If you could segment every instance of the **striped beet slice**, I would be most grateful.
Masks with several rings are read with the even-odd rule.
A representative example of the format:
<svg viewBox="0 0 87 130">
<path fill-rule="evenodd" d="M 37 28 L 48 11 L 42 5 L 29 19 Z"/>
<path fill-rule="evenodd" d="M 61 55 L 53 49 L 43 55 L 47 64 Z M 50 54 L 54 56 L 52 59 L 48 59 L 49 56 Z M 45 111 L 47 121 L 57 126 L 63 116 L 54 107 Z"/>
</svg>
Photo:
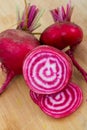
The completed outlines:
<svg viewBox="0 0 87 130">
<path fill-rule="evenodd" d="M 43 111 L 48 115 L 53 117 L 56 118 L 61 118 L 69 115 L 75 111 L 76 111 L 78 107 L 79 107 L 82 102 L 82 97 L 83 97 L 81 89 L 77 85 L 73 83 L 69 83 L 67 87 L 60 92 L 58 93 L 47 95 L 45 95 L 41 96 L 40 100 L 39 101 L 39 105 L 42 110 Z"/>
<path fill-rule="evenodd" d="M 38 105 L 39 101 L 40 94 L 38 94 L 34 92 L 31 90 L 30 90 L 29 94 L 30 92 L 30 96 L 34 102 L 35 103 Z"/>
<path fill-rule="evenodd" d="M 44 46 L 40 46 L 35 49 L 28 55 L 27 56 L 24 62 L 23 67 L 23 75 L 26 82 L 29 88 L 35 92 L 41 94 L 49 94 L 57 92 L 61 90 L 66 86 L 70 79 L 72 74 L 72 63 L 70 58 L 63 52 L 55 48 L 49 46 L 43 45 Z"/>
</svg>

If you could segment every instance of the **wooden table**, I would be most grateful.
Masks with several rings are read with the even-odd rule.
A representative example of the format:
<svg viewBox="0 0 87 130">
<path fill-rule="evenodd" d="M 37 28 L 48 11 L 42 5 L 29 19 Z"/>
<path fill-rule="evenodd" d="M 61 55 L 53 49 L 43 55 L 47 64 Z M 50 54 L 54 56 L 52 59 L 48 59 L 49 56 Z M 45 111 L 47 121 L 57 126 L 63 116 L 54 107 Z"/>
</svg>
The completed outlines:
<svg viewBox="0 0 87 130">
<path fill-rule="evenodd" d="M 75 112 L 69 116 L 65 118 L 59 119 L 54 119 L 46 115 L 41 111 L 37 105 L 35 105 L 29 96 L 29 91 L 24 80 L 22 76 L 18 76 L 14 79 L 13 79 L 8 88 L 1 96 L 0 94 L 0 130 L 87 130 L 87 85 L 80 73 L 74 68 L 74 72 L 73 75 L 72 80 L 80 86 L 83 92 L 83 96 L 84 96 L 83 102 L 80 108 Z M 74 53 L 77 60 L 82 67 L 86 70 L 87 70 L 87 0 L 73 0 L 72 2 L 75 7 L 73 12 L 72 21 L 76 23 L 82 27 L 84 32 L 84 37 L 83 41 L 77 48 Z M 0 0 L 0 32 L 6 29 L 11 28 L 15 28 L 14 24 L 17 23 L 16 20 L 16 6 L 19 6 L 20 10 L 22 11 L 24 7 L 24 1 L 22 0 Z M 53 21 L 49 12 L 49 9 L 52 9 L 63 4 L 64 5 L 66 5 L 67 1 L 68 0 L 59 0 L 61 1 L 55 0 L 46 0 L 48 1 L 42 0 L 32 0 L 29 2 L 36 4 L 39 8 L 43 8 L 46 10 L 43 16 L 40 21 L 42 25 L 42 26 L 37 30 L 41 32 L 44 29 L 49 25 L 53 23 Z M 5 79 L 5 74 L 0 71 L 0 86 Z"/>
</svg>

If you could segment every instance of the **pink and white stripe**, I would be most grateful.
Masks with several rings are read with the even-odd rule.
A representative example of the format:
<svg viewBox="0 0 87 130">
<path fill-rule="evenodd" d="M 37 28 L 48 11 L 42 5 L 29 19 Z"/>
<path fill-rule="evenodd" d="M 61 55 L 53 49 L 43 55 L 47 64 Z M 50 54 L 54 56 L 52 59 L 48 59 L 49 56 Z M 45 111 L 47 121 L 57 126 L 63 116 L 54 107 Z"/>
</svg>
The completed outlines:
<svg viewBox="0 0 87 130">
<path fill-rule="evenodd" d="M 24 67 L 23 71 L 24 77 L 27 82 L 28 85 L 34 92 L 42 94 L 49 94 L 57 92 L 63 89 L 66 85 L 70 79 L 72 72 L 72 66 L 70 62 L 71 62 L 69 58 L 67 57 L 65 53 L 61 52 L 58 50 L 52 47 L 45 46 L 41 46 L 41 47 L 36 48 L 32 53 L 28 55 L 24 63 Z"/>
<path fill-rule="evenodd" d="M 46 114 L 55 118 L 59 118 L 67 116 L 74 112 L 79 107 L 82 102 L 82 93 L 81 89 L 77 85 L 73 83 L 69 83 L 65 89 L 58 93 L 48 95 L 44 95 L 40 97 L 39 104 L 40 107 Z"/>
</svg>

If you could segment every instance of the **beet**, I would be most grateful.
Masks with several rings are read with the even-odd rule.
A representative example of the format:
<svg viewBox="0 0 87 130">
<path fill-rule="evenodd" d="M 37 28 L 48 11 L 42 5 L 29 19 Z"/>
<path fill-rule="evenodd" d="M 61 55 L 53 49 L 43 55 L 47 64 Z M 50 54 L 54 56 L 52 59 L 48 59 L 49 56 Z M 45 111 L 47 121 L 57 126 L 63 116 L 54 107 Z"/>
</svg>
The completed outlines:
<svg viewBox="0 0 87 130">
<path fill-rule="evenodd" d="M 60 8 L 54 9 L 50 11 L 52 15 L 53 19 L 55 23 L 51 25 L 44 30 L 41 35 L 40 40 L 42 44 L 50 45 L 58 48 L 59 49 L 63 49 L 68 46 L 72 47 L 75 46 L 81 42 L 83 38 L 83 31 L 80 26 L 72 22 L 71 21 L 71 17 L 73 9 L 72 5 L 71 7 L 71 3 L 70 0 L 68 4 L 67 3 L 66 11 L 62 5 Z"/>
<path fill-rule="evenodd" d="M 29 52 L 40 44 L 38 40 L 31 34 L 33 30 L 34 30 L 41 25 L 38 22 L 39 18 L 40 19 L 42 12 L 39 12 L 39 10 L 35 5 L 31 5 L 29 4 L 25 6 L 25 10 L 24 10 L 22 18 L 19 14 L 19 10 L 18 13 L 18 22 L 17 29 L 9 29 L 5 31 L 0 33 L 0 61 L 2 65 L 1 66 L 3 70 L 3 67 L 5 71 L 7 74 L 7 76 L 5 81 L 0 89 L 0 94 L 6 89 L 9 83 L 15 75 L 22 74 L 22 68 L 23 62 L 25 57 Z"/>
<path fill-rule="evenodd" d="M 48 46 L 42 45 L 44 46 L 40 46 L 34 49 L 33 50 L 30 54 L 28 54 L 24 61 L 23 68 L 23 75 L 26 82 L 29 88 L 35 92 L 41 94 L 48 94 L 57 92 L 63 89 L 67 84 L 70 81 L 72 73 L 72 63 L 70 58 L 63 52 L 55 48 Z"/>
<path fill-rule="evenodd" d="M 40 97 L 37 93 L 31 92 L 32 94 L 32 98 L 34 102 L 36 101 L 38 105 L 41 109 L 44 112 L 48 115 L 54 118 L 60 118 L 68 116 L 78 109 L 78 108 L 81 104 L 82 103 L 83 97 L 82 91 L 79 86 L 74 83 L 71 82 L 67 85 L 68 86 L 61 91 L 53 94 L 46 95 L 48 94 L 40 95 Z M 34 98 L 37 97 L 39 98 Z"/>
<path fill-rule="evenodd" d="M 61 50 L 62 49 L 63 49 L 68 46 L 72 46 L 71 47 L 78 44 L 82 41 L 83 35 L 82 29 L 77 25 L 73 23 L 67 22 L 63 22 L 59 23 L 57 22 L 53 24 L 46 28 L 41 35 L 40 40 L 42 44 L 50 45 L 57 48 Z"/>
<path fill-rule="evenodd" d="M 81 105 L 82 101 L 82 92 L 78 85 L 77 85 L 73 83 L 69 83 L 67 87 L 63 90 L 61 92 L 49 95 L 44 95 L 40 98 L 39 105 L 42 111 L 44 111 L 46 114 L 55 118 L 59 118 L 68 116 L 69 115 L 75 111 L 76 111 L 77 108 Z"/>
<path fill-rule="evenodd" d="M 87 82 L 87 72 L 85 72 L 85 70 L 78 64 L 73 55 L 75 47 L 80 43 L 81 43 L 81 42 L 83 38 L 83 32 L 80 26 L 76 24 L 71 22 L 71 17 L 73 9 L 72 5 L 71 7 L 71 2 L 70 2 L 67 4 L 66 11 L 62 5 L 60 8 L 54 9 L 50 11 L 54 20 L 55 23 L 46 28 L 42 33 L 40 38 L 40 42 L 43 44 L 48 45 L 55 47 L 59 49 L 63 49 L 67 47 L 68 46 L 70 46 L 70 49 L 66 52 L 70 57 L 71 58 L 73 63 L 76 67 L 81 73 Z"/>
</svg>

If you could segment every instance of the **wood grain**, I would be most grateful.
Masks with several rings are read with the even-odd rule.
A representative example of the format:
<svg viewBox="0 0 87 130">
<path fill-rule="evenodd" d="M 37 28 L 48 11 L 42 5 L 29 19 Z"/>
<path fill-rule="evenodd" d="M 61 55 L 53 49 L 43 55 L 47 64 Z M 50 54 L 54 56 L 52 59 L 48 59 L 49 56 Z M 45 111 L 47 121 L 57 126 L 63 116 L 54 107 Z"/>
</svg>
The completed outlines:
<svg viewBox="0 0 87 130">
<path fill-rule="evenodd" d="M 80 108 L 75 112 L 71 115 L 65 118 L 59 119 L 54 119 L 46 115 L 34 104 L 29 96 L 29 91 L 25 82 L 22 76 L 18 76 L 12 80 L 12 81 L 9 85 L 7 90 L 1 95 L 0 96 L 0 130 L 87 130 L 87 85 L 80 73 L 75 69 L 74 70 L 73 76 L 72 80 L 79 85 L 80 85 L 83 92 L 83 96 L 84 96 L 83 102 Z M 73 0 L 72 2 L 75 7 L 73 12 L 72 21 L 76 23 L 82 27 L 84 32 L 84 37 L 83 41 L 77 48 L 75 52 L 75 56 L 79 64 L 83 66 L 86 71 L 87 69 L 87 0 Z M 24 1 L 22 0 L 0 0 L 0 32 L 6 29 L 10 28 L 14 28 L 16 27 L 10 27 L 16 23 L 17 16 L 16 11 L 16 6 L 20 6 L 19 7 L 21 11 L 24 9 Z M 38 30 L 38 31 L 42 31 L 49 25 L 53 23 L 53 21 L 50 15 L 49 10 L 54 8 L 63 4 L 64 6 L 67 2 L 67 0 L 59 0 L 61 1 L 55 0 L 49 0 L 45 1 L 39 0 L 29 0 L 32 4 L 36 4 L 39 8 L 43 8 L 46 10 L 43 16 L 40 21 L 42 25 Z M 0 71 L 0 86 L 5 79 L 5 74 Z"/>
</svg>

